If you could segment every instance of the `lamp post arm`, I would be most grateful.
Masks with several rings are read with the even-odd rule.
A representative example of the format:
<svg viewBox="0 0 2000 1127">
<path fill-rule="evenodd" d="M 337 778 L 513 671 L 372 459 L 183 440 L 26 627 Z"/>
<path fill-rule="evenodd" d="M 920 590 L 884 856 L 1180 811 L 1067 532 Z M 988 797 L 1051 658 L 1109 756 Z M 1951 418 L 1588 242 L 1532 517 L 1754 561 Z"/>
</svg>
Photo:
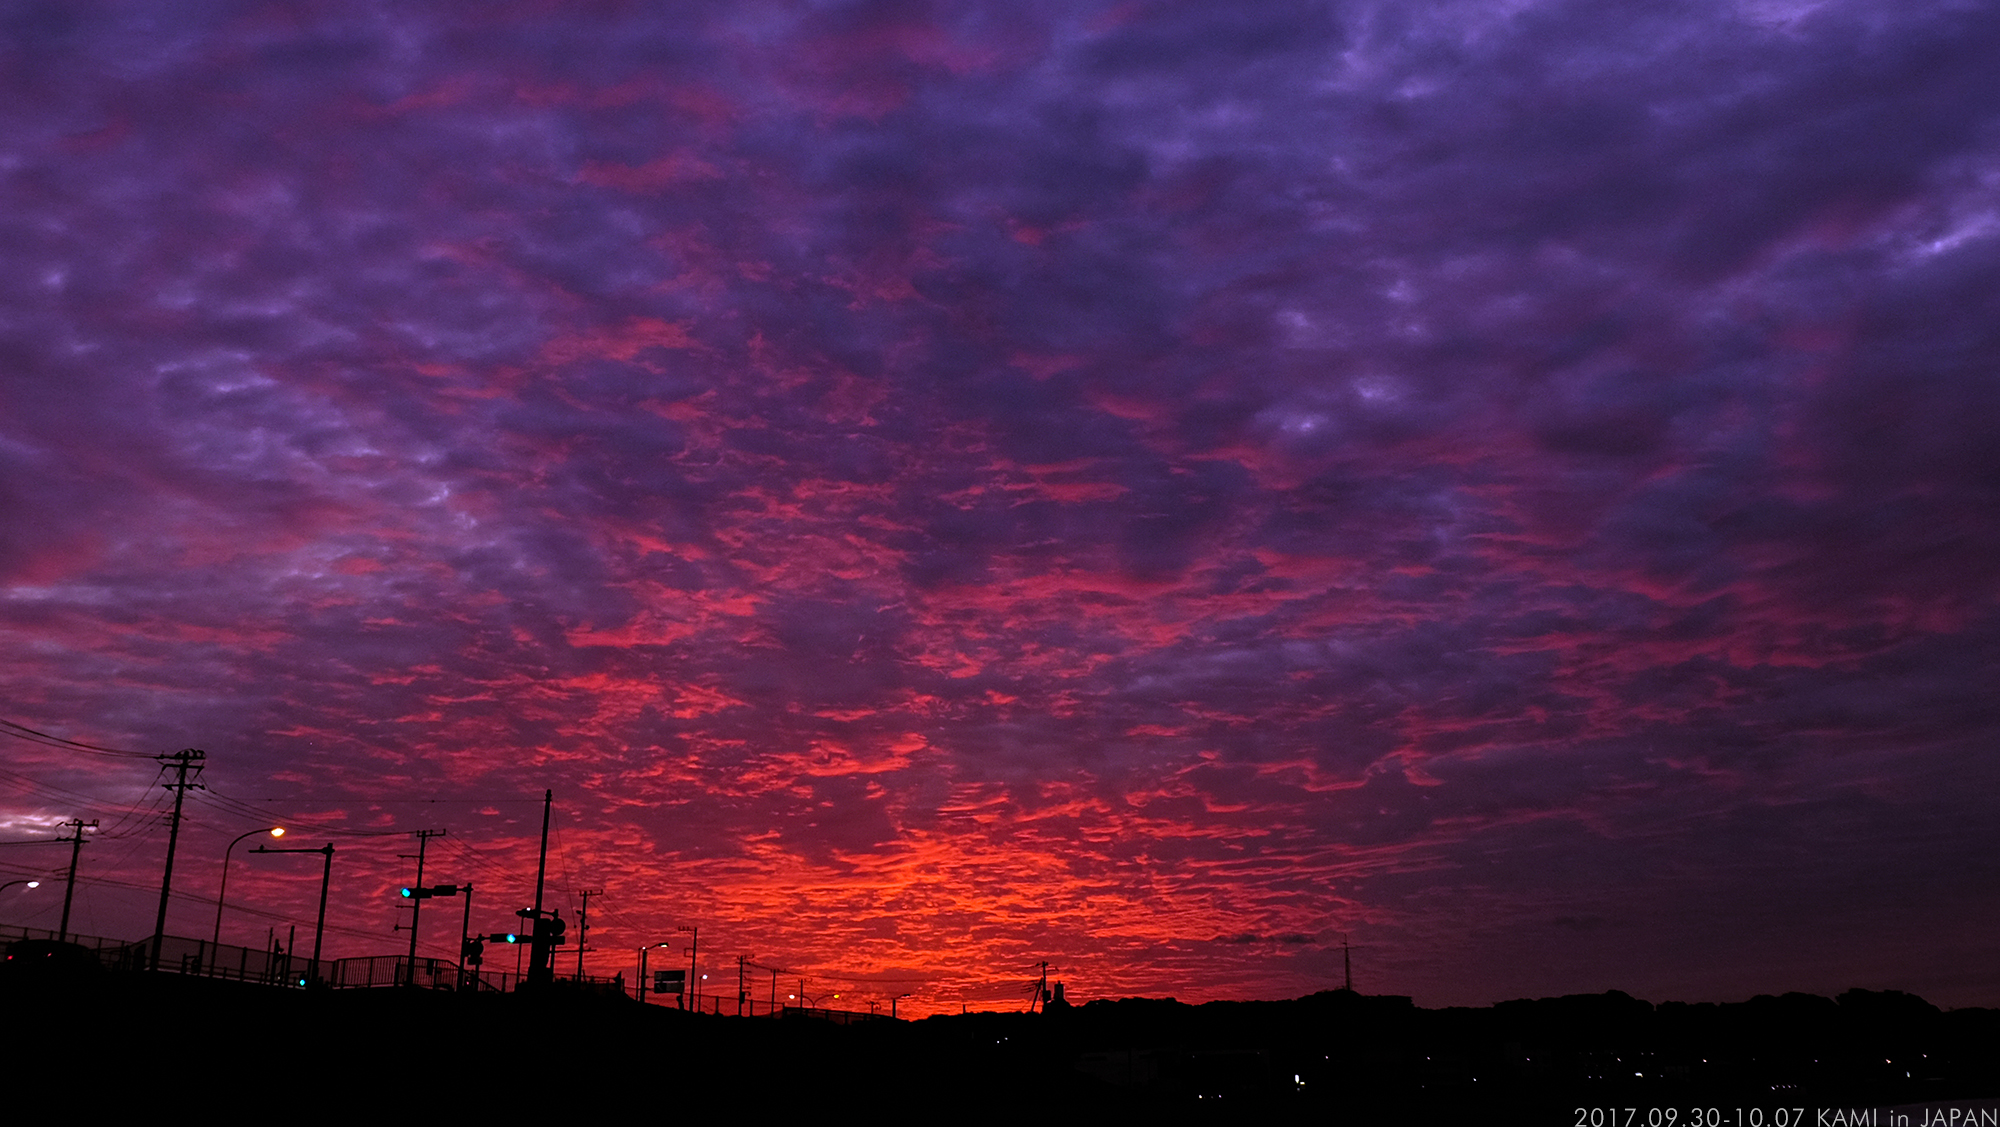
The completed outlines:
<svg viewBox="0 0 2000 1127">
<path fill-rule="evenodd" d="M 236 844 L 252 836 L 262 833 L 282 832 L 282 827 L 273 826 L 252 830 L 240 835 L 231 841 L 225 849 L 225 855 L 218 892 L 215 922 L 210 945 L 211 955 L 211 976 L 213 975 L 217 957 L 216 950 L 219 946 L 219 931 L 226 894 L 227 878 L 231 853 Z"/>
</svg>

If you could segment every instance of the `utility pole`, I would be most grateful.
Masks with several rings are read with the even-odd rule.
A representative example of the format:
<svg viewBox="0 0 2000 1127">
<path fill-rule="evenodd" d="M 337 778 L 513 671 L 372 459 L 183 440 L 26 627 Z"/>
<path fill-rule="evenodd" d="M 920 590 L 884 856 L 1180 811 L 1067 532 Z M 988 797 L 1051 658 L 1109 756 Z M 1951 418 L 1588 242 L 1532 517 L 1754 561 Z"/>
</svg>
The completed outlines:
<svg viewBox="0 0 2000 1127">
<path fill-rule="evenodd" d="M 677 925 L 677 931 L 691 933 L 691 943 L 687 949 L 690 959 L 689 979 L 687 989 L 692 992 L 692 1009 L 699 1013 L 699 980 L 696 974 L 698 951 L 698 925 Z"/>
<path fill-rule="evenodd" d="M 1047 974 L 1049 969 L 1049 963 L 1045 960 L 1037 964 L 1040 970 L 1040 977 L 1034 992 L 1029 1011 L 1031 1013 L 1036 1012 L 1037 1006 L 1041 1004 L 1046 995 Z"/>
<path fill-rule="evenodd" d="M 744 970 L 745 956 L 739 955 L 738 964 L 737 1016 L 742 1017 L 746 994 L 744 984 Z"/>
<path fill-rule="evenodd" d="M 460 957 L 458 966 L 457 989 L 464 990 L 466 983 L 467 945 L 470 934 L 469 928 L 470 906 L 475 886 L 467 884 L 461 887 L 465 900 L 461 932 Z"/>
<path fill-rule="evenodd" d="M 552 805 L 552 789 L 545 789 L 544 810 L 532 920 L 532 950 L 527 982 L 530 986 L 546 987 L 553 982 L 552 963 L 553 952 L 548 941 L 546 928 L 542 921 L 542 909 L 546 868 L 547 843 Z"/>
<path fill-rule="evenodd" d="M 205 760 L 205 752 L 197 749 L 185 749 L 172 755 L 165 754 L 154 757 L 164 763 L 171 763 L 176 773 L 176 782 L 162 785 L 175 791 L 175 804 L 171 819 L 170 839 L 166 859 L 149 965 L 152 970 L 159 971 L 176 848 L 185 792 L 190 788 L 201 789 L 198 784 L 188 782 L 188 775 L 191 769 L 198 775 L 202 769 L 201 763 Z"/>
<path fill-rule="evenodd" d="M 329 843 L 323 847 L 324 859 L 322 887 L 320 896 L 311 967 L 312 981 L 316 984 L 320 982 L 321 953 L 328 892 L 330 881 L 330 869 L 335 847 Z"/>
<path fill-rule="evenodd" d="M 587 941 L 587 935 L 589 928 L 587 916 L 590 897 L 604 894 L 603 888 L 591 888 L 578 891 L 582 901 L 578 919 L 578 941 L 577 980 L 580 984 L 584 977 L 584 965 L 583 958 Z"/>
<path fill-rule="evenodd" d="M 70 917 L 76 874 L 81 846 L 84 842 L 84 828 L 97 828 L 99 823 L 95 820 L 85 823 L 77 818 L 59 825 L 71 828 L 76 836 L 57 840 L 68 840 L 72 842 L 72 857 L 69 867 L 58 942 L 67 942 L 67 928 Z"/>
<path fill-rule="evenodd" d="M 406 971 L 407 984 L 414 987 L 416 983 L 415 964 L 418 939 L 417 930 L 423 896 L 412 898 L 412 921 L 409 928 L 411 933 Z M 431 837 L 448 836 L 448 830 L 419 830 L 414 832 L 420 843 L 419 853 L 416 857 L 417 865 L 415 888 L 423 889 L 424 868 L 428 841 Z"/>
<path fill-rule="evenodd" d="M 1344 979 L 1344 990 L 1350 993 L 1354 991 L 1351 969 L 1351 949 L 1347 936 L 1343 933 L 1342 940 Z"/>
</svg>

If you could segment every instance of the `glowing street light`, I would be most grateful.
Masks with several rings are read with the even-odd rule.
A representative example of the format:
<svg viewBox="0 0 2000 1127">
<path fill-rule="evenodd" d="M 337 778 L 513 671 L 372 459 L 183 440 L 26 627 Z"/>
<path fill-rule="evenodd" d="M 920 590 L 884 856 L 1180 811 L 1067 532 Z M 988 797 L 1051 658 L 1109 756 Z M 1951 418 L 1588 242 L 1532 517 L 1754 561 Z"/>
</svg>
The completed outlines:
<svg viewBox="0 0 2000 1127">
<path fill-rule="evenodd" d="M 260 833 L 267 833 L 273 838 L 282 838 L 285 832 L 283 826 L 274 826 L 249 831 L 232 840 L 226 848 L 218 896 L 215 923 L 210 946 L 210 975 L 215 976 L 219 954 L 219 932 L 225 896 L 230 854 L 236 844 L 247 838 Z"/>
<path fill-rule="evenodd" d="M 25 885 L 28 889 L 38 888 L 41 882 L 38 880 L 23 878 L 0 884 L 0 892 L 4 892 L 8 888 L 18 885 Z"/>
<path fill-rule="evenodd" d="M 639 973 L 638 1000 L 643 1004 L 647 988 L 647 971 L 648 953 L 651 949 L 668 946 L 674 941 L 666 940 L 656 943 L 642 946 L 638 948 L 639 960 Z"/>
</svg>

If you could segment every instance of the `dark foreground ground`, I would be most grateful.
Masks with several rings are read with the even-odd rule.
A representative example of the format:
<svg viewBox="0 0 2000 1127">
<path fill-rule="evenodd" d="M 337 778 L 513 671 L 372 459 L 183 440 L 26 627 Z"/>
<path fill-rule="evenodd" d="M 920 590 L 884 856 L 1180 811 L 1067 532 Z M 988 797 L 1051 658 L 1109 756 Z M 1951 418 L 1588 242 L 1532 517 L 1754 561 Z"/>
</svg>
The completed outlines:
<svg viewBox="0 0 2000 1127">
<path fill-rule="evenodd" d="M 1917 1127 L 2000 1121 L 2000 1110 L 1932 1121 L 1930 1109 L 2000 1097 L 2000 1010 L 1938 1011 L 1910 995 L 1849 992 L 1837 1001 L 1795 994 L 1732 1005 L 1650 1005 L 1618 993 L 1505 1003 L 1489 1009 L 1415 1010 L 1406 999 L 1331 992 L 1286 1002 L 1183 1004 L 1128 998 L 1044 1014 L 978 1014 L 839 1026 L 820 1021 L 696 1015 L 557 988 L 541 996 L 458 995 L 393 989 L 307 992 L 176 977 L 104 974 L 68 979 L 0 979 L 0 1074 L 20 1122 L 159 1121 L 574 1123 L 887 1120 L 952 1122 L 1245 1122 L 1343 1124 L 1699 1124 L 1765 1127 L 1858 1122 Z M 1871 1109 L 1921 1104 L 1904 1124 Z"/>
</svg>

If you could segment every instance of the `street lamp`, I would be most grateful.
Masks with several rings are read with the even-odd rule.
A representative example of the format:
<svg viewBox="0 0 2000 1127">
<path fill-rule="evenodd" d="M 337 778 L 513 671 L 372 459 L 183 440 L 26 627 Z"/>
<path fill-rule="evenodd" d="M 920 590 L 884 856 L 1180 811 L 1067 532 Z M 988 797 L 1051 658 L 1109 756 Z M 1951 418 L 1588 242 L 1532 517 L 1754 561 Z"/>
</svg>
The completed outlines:
<svg viewBox="0 0 2000 1127">
<path fill-rule="evenodd" d="M 668 946 L 672 943 L 672 939 L 638 947 L 639 961 L 639 977 L 638 1000 L 644 1004 L 647 985 L 647 975 L 648 953 L 651 949 Z"/>
<path fill-rule="evenodd" d="M 225 856 L 218 895 L 215 923 L 210 946 L 211 963 L 209 975 L 214 976 L 218 965 L 219 931 L 225 897 L 230 854 L 236 844 L 259 833 L 268 833 L 274 838 L 281 838 L 286 831 L 282 826 L 274 826 L 249 831 L 233 839 L 225 849 Z"/>
<path fill-rule="evenodd" d="M 24 878 L 0 884 L 0 892 L 4 892 L 8 888 L 18 885 L 25 885 L 28 889 L 38 888 L 41 882 L 38 880 Z"/>
<path fill-rule="evenodd" d="M 804 979 L 800 978 L 797 992 L 794 998 L 801 1003 L 801 1008 L 808 1009 L 817 1008 L 820 1002 L 828 996 L 824 993 L 817 995 L 808 995 L 804 989 Z"/>
<path fill-rule="evenodd" d="M 257 853 L 321 853 L 324 857 L 322 887 L 319 904 L 319 912 L 315 932 L 313 956 L 310 965 L 308 982 L 317 984 L 319 977 L 320 959 L 328 888 L 330 884 L 330 869 L 335 847 L 329 843 L 321 848 L 289 848 L 275 849 L 261 846 L 251 851 Z"/>
</svg>

